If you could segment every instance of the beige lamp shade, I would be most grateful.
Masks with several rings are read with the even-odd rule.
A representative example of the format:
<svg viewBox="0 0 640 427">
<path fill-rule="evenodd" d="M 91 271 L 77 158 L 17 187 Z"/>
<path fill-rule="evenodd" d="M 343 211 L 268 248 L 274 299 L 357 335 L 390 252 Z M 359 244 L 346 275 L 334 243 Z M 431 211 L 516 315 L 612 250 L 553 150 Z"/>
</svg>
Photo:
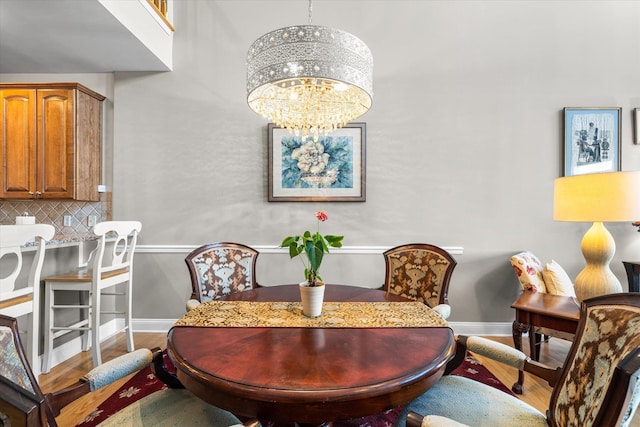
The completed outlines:
<svg viewBox="0 0 640 427">
<path fill-rule="evenodd" d="M 640 220 L 640 171 L 589 174 L 558 178 L 554 182 L 554 204 L 553 219 L 559 221 L 586 222 L 615 222 L 636 221 Z"/>
<path fill-rule="evenodd" d="M 622 285 L 610 269 L 609 264 L 615 253 L 616 246 L 613 237 L 605 227 L 603 222 L 640 221 L 640 171 L 634 172 L 616 172 L 581 175 L 559 178 L 554 182 L 554 208 L 553 219 L 559 221 L 594 222 L 581 241 L 581 249 L 586 262 L 584 269 L 579 273 L 574 282 L 576 296 L 580 301 L 600 295 L 622 292 Z"/>
</svg>

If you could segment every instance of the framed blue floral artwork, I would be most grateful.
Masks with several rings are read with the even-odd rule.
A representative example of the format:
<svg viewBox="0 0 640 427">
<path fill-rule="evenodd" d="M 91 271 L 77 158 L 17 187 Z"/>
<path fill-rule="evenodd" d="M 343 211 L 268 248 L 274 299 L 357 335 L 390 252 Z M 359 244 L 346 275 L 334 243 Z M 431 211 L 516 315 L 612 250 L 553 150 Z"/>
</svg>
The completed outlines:
<svg viewBox="0 0 640 427">
<path fill-rule="evenodd" d="M 564 176 L 568 176 L 606 172 L 621 171 L 621 108 L 617 107 L 607 108 L 587 108 L 583 107 L 573 108 L 566 107 L 564 111 Z"/>
<path fill-rule="evenodd" d="M 311 135 L 304 137 L 290 132 L 271 123 L 268 127 L 269 153 L 269 192 L 268 201 L 365 201 L 365 157 L 366 123 L 350 123 L 325 135 L 321 134 L 316 139 Z"/>
</svg>

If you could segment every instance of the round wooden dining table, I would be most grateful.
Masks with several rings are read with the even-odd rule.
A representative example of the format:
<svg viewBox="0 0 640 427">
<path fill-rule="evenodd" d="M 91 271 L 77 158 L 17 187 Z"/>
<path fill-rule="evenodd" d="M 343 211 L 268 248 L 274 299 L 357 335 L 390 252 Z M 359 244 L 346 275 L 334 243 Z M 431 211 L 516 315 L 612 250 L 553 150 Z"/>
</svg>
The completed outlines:
<svg viewBox="0 0 640 427">
<path fill-rule="evenodd" d="M 443 374 L 446 364 L 453 356 L 455 348 L 453 331 L 447 327 L 311 328 L 307 327 L 211 327 L 173 326 L 168 335 L 167 351 L 176 368 L 176 374 L 184 386 L 202 400 L 240 416 L 276 423 L 318 424 L 375 414 L 408 403 L 429 389 Z M 344 285 L 326 285 L 325 302 L 363 302 L 408 301 L 402 297 L 379 290 Z M 300 301 L 298 285 L 284 285 L 259 288 L 227 296 L 227 300 L 266 302 Z"/>
</svg>

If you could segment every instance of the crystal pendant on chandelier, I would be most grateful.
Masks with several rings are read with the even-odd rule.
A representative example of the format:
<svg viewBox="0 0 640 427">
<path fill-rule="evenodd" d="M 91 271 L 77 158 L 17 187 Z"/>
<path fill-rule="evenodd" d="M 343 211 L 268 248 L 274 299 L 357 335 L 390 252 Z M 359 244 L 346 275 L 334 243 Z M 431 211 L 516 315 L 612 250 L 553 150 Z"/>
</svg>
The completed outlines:
<svg viewBox="0 0 640 427">
<path fill-rule="evenodd" d="M 364 42 L 352 34 L 341 30 L 312 25 L 302 25 L 283 28 L 268 33 L 257 39 L 249 48 L 247 60 L 247 95 L 250 108 L 277 125 L 303 137 L 311 134 L 317 141 L 319 134 L 326 134 L 366 113 L 371 107 L 373 94 L 372 85 L 373 61 L 371 52 Z"/>
</svg>

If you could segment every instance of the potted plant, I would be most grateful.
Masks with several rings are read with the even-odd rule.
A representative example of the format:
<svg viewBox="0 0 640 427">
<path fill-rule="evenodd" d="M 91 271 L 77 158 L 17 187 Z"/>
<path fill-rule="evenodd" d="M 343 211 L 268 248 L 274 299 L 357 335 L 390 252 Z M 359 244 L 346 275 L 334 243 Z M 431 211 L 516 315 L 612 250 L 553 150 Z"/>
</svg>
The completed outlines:
<svg viewBox="0 0 640 427">
<path fill-rule="evenodd" d="M 301 295 L 303 306 L 303 313 L 308 316 L 315 317 L 319 315 L 321 311 L 324 291 L 324 284 L 319 274 L 319 270 L 325 253 L 329 253 L 329 247 L 341 247 L 344 236 L 324 235 L 320 235 L 320 223 L 325 221 L 329 218 L 324 211 L 319 211 L 314 214 L 317 220 L 317 228 L 315 233 L 306 230 L 302 235 L 289 236 L 285 237 L 280 246 L 289 248 L 289 254 L 291 259 L 295 258 L 304 253 L 305 256 L 299 256 L 304 267 L 304 273 L 305 281 L 300 283 Z M 307 295 L 311 295 L 316 304 L 313 308 L 307 299 Z"/>
</svg>

